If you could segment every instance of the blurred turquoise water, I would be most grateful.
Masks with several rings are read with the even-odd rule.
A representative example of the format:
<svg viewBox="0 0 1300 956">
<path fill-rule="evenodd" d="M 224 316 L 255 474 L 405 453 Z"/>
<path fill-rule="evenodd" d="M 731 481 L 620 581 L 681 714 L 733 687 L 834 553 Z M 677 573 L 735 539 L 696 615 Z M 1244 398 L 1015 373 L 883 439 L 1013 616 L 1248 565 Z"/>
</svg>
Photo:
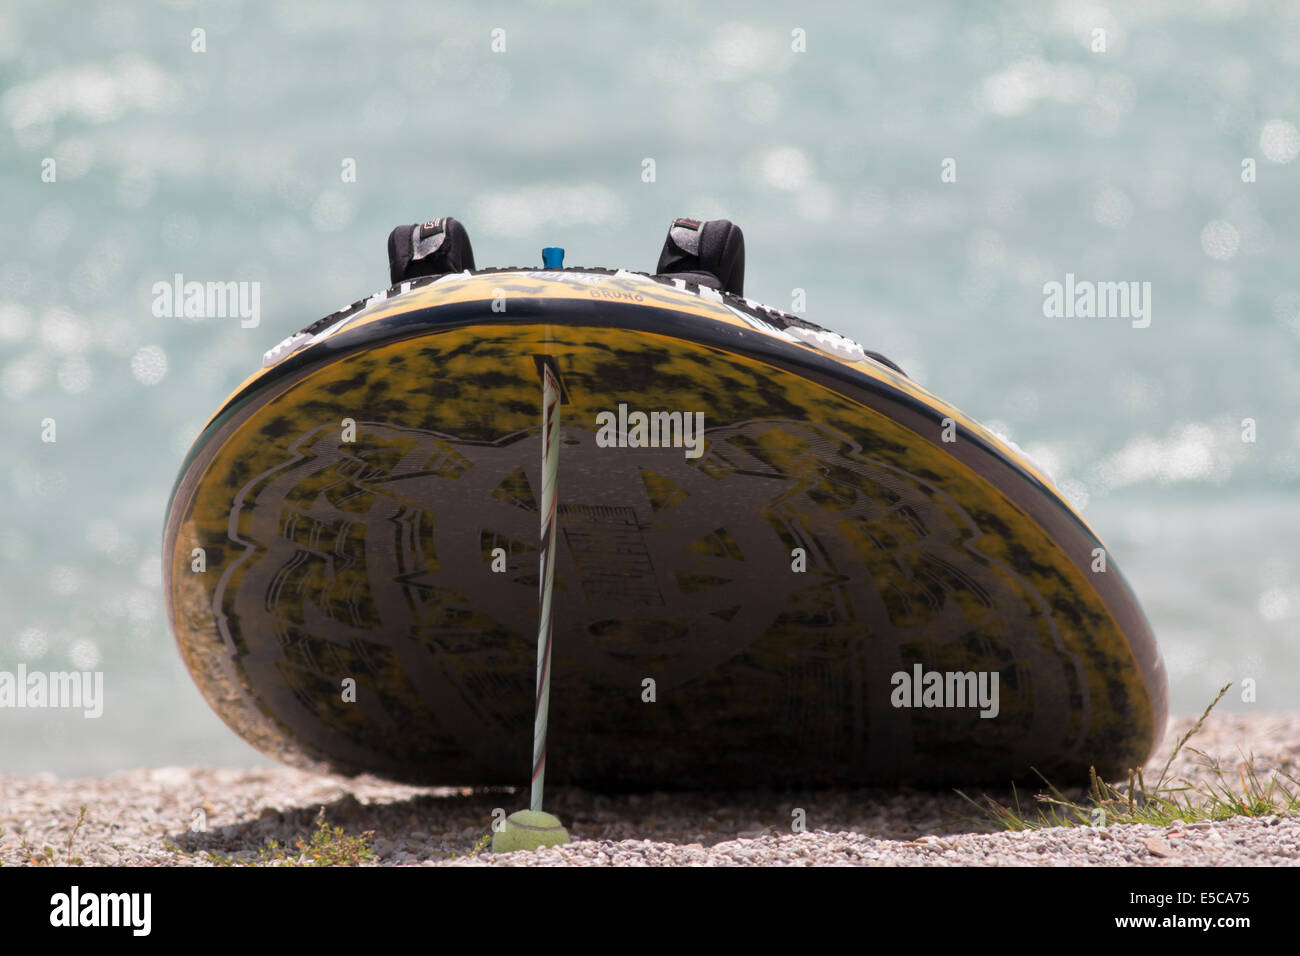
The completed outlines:
<svg viewBox="0 0 1300 956">
<path fill-rule="evenodd" d="M 389 4 L 289 3 L 100 4 L 7 2 L 0 12 L 0 490 L 0 669 L 103 669 L 108 697 L 102 719 L 61 712 L 0 711 L 0 772 L 89 773 L 152 763 L 252 763 L 261 759 L 212 715 L 185 673 L 165 622 L 158 567 L 163 509 L 183 453 L 206 418 L 281 337 L 387 283 L 384 240 L 393 225 L 451 213 L 469 225 L 479 265 L 539 263 L 542 245 L 565 246 L 568 263 L 652 269 L 669 219 L 682 214 L 738 220 L 748 239 L 747 295 L 785 309 L 803 288 L 809 317 L 892 357 L 930 389 L 1019 443 L 1046 466 L 1100 534 L 1141 598 L 1166 655 L 1176 712 L 1198 712 L 1224 682 L 1256 679 L 1257 704 L 1229 695 L 1227 709 L 1293 710 L 1300 699 L 1300 225 L 1300 8 L 1288 3 L 945 4 L 827 9 L 776 4 Z M 151 287 L 178 272 L 188 279 L 261 282 L 261 324 L 153 317 Z M 1043 283 L 1078 278 L 1152 283 L 1152 324 L 1140 330 L 1124 319 L 1044 318 Z M 57 421 L 57 443 L 41 442 L 43 419 Z M 1242 419 L 1255 419 L 1257 441 L 1242 442 Z M 956 160 L 956 182 L 940 181 L 944 159 Z M 807 52 L 792 52 L 792 30 L 805 31 Z M 206 52 L 191 51 L 194 28 L 205 29 Z M 1242 182 L 1244 158 L 1256 161 L 1256 182 Z M 45 158 L 55 159 L 56 182 L 41 181 Z M 340 179 L 347 158 L 356 161 L 356 183 Z M 655 160 L 655 182 L 641 181 L 645 158 Z M 1106 52 L 1092 51 L 1096 27 L 1105 30 Z"/>
</svg>

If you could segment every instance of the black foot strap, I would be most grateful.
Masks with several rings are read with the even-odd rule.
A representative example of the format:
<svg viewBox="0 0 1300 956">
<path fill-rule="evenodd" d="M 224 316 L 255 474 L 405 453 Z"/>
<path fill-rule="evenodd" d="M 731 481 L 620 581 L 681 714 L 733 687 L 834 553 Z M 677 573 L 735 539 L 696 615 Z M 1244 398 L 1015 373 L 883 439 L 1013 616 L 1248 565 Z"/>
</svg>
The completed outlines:
<svg viewBox="0 0 1300 956">
<path fill-rule="evenodd" d="M 669 275 L 742 296 L 744 277 L 744 238 L 740 227 L 727 220 L 702 221 L 688 218 L 678 218 L 671 224 L 656 270 L 659 275 Z"/>
<path fill-rule="evenodd" d="M 468 233 L 459 221 L 450 217 L 432 219 L 422 224 L 398 226 L 389 234 L 388 245 L 391 285 L 418 277 L 458 272 L 475 269 L 473 253 Z"/>
</svg>

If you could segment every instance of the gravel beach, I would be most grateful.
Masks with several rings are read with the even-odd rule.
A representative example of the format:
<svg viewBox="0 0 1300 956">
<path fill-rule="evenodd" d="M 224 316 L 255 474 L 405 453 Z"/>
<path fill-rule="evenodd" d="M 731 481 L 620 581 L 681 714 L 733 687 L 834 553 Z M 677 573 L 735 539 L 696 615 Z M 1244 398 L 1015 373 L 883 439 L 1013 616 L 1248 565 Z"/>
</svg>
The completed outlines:
<svg viewBox="0 0 1300 956">
<path fill-rule="evenodd" d="M 55 864 L 76 858 L 86 865 L 211 865 L 224 859 L 253 861 L 271 839 L 288 846 L 311 833 L 322 805 L 326 820 L 351 835 L 372 831 L 373 865 L 475 866 L 810 865 L 1034 865 L 1071 866 L 1300 865 L 1300 815 L 1154 826 L 1061 827 L 1021 832 L 999 831 L 956 792 L 850 790 L 606 796 L 563 787 L 548 790 L 547 808 L 563 819 L 575 842 L 549 850 L 498 855 L 479 849 L 497 807 L 509 812 L 526 805 L 527 792 L 411 788 L 364 777 L 351 779 L 280 769 L 239 770 L 170 767 L 122 771 L 102 778 L 0 777 L 0 863 L 21 866 L 50 846 Z M 1231 775 L 1249 754 L 1262 777 L 1277 771 L 1300 778 L 1300 719 L 1297 715 L 1213 715 L 1188 745 L 1216 758 Z M 1186 718 L 1173 720 L 1157 756 L 1145 770 L 1153 782 L 1177 740 L 1194 722 Z M 1195 754 L 1184 750 L 1171 772 L 1184 779 L 1206 778 Z M 805 832 L 791 832 L 796 809 L 803 811 Z M 85 822 L 72 833 L 83 804 Z"/>
</svg>

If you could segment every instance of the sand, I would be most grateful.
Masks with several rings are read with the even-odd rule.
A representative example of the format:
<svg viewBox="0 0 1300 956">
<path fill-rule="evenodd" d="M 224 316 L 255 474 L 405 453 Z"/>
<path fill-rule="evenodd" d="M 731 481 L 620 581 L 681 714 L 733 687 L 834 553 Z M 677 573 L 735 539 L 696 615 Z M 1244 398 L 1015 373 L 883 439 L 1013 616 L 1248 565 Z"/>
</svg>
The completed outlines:
<svg viewBox="0 0 1300 956">
<path fill-rule="evenodd" d="M 1238 817 L 1220 822 L 1051 828 L 1022 832 L 999 831 L 989 819 L 956 793 L 907 790 L 749 791 L 725 794 L 655 794 L 607 796 L 564 787 L 548 790 L 547 809 L 562 817 L 575 841 L 564 847 L 496 856 L 479 848 L 497 807 L 508 813 L 526 805 L 526 792 L 412 788 L 369 778 L 322 777 L 290 769 L 166 768 L 126 770 L 95 779 L 0 775 L 0 863 L 19 866 L 50 845 L 55 864 L 78 858 L 85 865 L 211 865 L 219 856 L 254 861 L 270 839 L 289 846 L 312 831 L 319 810 L 349 835 L 372 830 L 373 865 L 477 866 L 490 865 L 916 865 L 920 866 L 1061 865 L 1173 866 L 1194 865 L 1300 865 L 1300 815 Z M 1296 715 L 1213 715 L 1192 742 L 1235 775 L 1242 753 L 1253 754 L 1256 771 L 1300 777 L 1300 716 Z M 1154 780 L 1176 740 L 1194 721 L 1176 718 L 1147 774 Z M 1185 751 L 1171 771 L 1186 780 L 1207 779 L 1196 755 Z M 71 834 L 83 804 L 86 822 Z"/>
</svg>

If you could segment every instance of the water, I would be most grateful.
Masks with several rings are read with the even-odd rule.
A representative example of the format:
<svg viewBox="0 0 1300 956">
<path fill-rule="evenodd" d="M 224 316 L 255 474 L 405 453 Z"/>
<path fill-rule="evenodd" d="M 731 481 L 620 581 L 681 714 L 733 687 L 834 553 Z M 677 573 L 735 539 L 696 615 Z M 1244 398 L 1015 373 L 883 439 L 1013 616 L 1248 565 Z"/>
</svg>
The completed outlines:
<svg viewBox="0 0 1300 956">
<path fill-rule="evenodd" d="M 651 269 L 672 216 L 728 216 L 748 235 L 747 294 L 784 309 L 802 288 L 810 317 L 892 357 L 929 388 L 1018 442 L 1046 464 L 1105 541 L 1141 599 L 1167 657 L 1175 713 L 1198 712 L 1227 681 L 1257 680 L 1257 703 L 1230 694 L 1226 709 L 1293 710 L 1300 698 L 1300 279 L 1297 275 L 1300 8 L 1282 3 L 1091 5 L 1020 3 L 826 11 L 780 4 L 684 4 L 386 4 L 382 21 L 369 5 L 335 3 L 100 5 L 7 2 L 0 11 L 0 501 L 0 669 L 103 669 L 108 698 L 100 720 L 64 712 L 0 711 L 0 772 L 97 773 L 128 766 L 262 761 L 212 715 L 185 673 L 166 625 L 158 574 L 162 512 L 183 453 L 205 419 L 281 337 L 387 283 L 384 241 L 391 226 L 449 213 L 468 223 L 480 265 L 539 263 L 542 245 L 565 246 L 568 263 Z M 261 323 L 154 318 L 150 288 L 178 272 L 190 279 L 261 282 Z M 1044 318 L 1043 284 L 1079 280 L 1151 282 L 1150 326 L 1123 319 Z M 191 52 L 193 28 L 206 29 L 206 53 Z M 1093 26 L 1106 30 L 1106 52 L 1091 51 Z M 57 182 L 40 181 L 44 158 L 55 158 Z M 793 29 L 806 30 L 806 53 L 791 52 Z M 55 419 L 57 442 L 40 441 L 45 418 Z M 940 181 L 944 159 L 956 160 L 956 182 Z M 356 160 L 356 183 L 340 179 L 345 159 Z M 1256 160 L 1256 182 L 1241 181 L 1246 157 Z M 1244 418 L 1255 420 L 1256 441 L 1242 442 Z M 505 52 L 490 49 L 496 27 L 505 29 Z M 644 159 L 654 159 L 655 182 L 642 181 Z"/>
</svg>

